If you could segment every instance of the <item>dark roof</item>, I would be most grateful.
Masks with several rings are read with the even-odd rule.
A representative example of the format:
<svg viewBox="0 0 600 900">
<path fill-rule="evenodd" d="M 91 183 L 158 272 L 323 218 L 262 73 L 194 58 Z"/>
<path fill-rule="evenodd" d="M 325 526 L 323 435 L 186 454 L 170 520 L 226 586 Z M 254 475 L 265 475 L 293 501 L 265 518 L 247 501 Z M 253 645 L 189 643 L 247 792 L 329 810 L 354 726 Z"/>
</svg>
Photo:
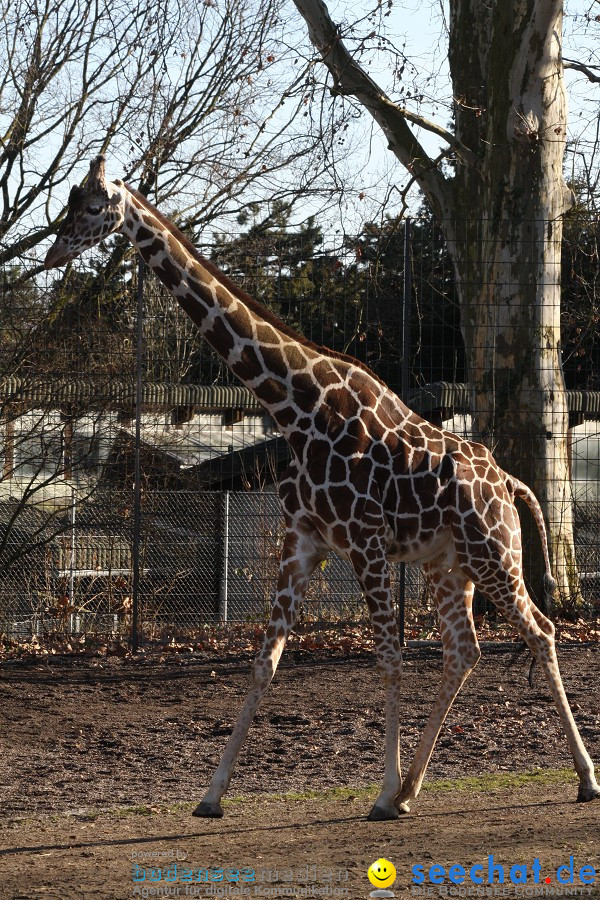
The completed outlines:
<svg viewBox="0 0 600 900">
<path fill-rule="evenodd" d="M 0 402 L 38 404 L 42 407 L 56 407 L 65 404 L 74 404 L 91 408 L 118 408 L 134 404 L 136 399 L 136 384 L 134 378 L 130 382 L 100 381 L 79 379 L 73 380 L 10 377 L 0 382 Z M 144 383 L 142 387 L 142 407 L 163 407 L 192 406 L 200 410 L 211 410 L 238 409 L 250 411 L 263 409 L 255 397 L 243 386 L 226 386 L 162 383 Z"/>
<path fill-rule="evenodd" d="M 410 392 L 408 399 L 408 405 L 417 413 L 424 415 L 435 410 L 450 410 L 450 416 L 459 413 L 470 413 L 470 406 L 469 385 L 464 383 L 436 382 Z M 567 400 L 569 412 L 582 414 L 585 419 L 600 420 L 600 391 L 576 390 L 567 390 Z"/>
<path fill-rule="evenodd" d="M 129 382 L 106 382 L 90 380 L 30 379 L 11 377 L 0 382 L 0 402 L 18 402 L 56 407 L 66 404 L 73 404 L 90 408 L 119 408 L 134 405 L 136 396 L 136 385 L 134 379 Z M 144 383 L 142 387 L 142 407 L 193 407 L 199 411 L 239 409 L 245 411 L 258 411 L 263 408 L 248 389 L 240 385 L 214 385 L 155 383 Z M 411 391 L 407 403 L 415 412 L 424 415 L 434 410 L 452 410 L 457 413 L 470 411 L 469 386 L 464 383 L 454 383 L 439 381 Z M 587 419 L 600 419 L 600 391 L 567 390 L 568 411 L 582 415 Z"/>
</svg>

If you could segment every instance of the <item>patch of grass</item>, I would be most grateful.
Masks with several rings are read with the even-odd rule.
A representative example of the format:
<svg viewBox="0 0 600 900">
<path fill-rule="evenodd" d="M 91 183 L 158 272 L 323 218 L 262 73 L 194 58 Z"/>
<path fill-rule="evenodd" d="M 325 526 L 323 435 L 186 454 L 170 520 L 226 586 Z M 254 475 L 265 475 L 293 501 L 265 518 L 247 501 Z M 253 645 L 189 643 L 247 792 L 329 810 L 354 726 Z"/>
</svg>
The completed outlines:
<svg viewBox="0 0 600 900">
<path fill-rule="evenodd" d="M 515 789 L 532 784 L 547 785 L 577 782 L 577 776 L 571 768 L 562 769 L 536 769 L 521 773 L 501 772 L 489 773 L 479 776 L 471 776 L 455 779 L 438 779 L 423 782 L 422 792 L 430 793 L 463 792 L 488 792 Z M 338 787 L 319 791 L 307 790 L 303 792 L 293 792 L 277 795 L 266 794 L 250 796 L 241 796 L 224 799 L 223 806 L 231 806 L 244 803 L 271 801 L 279 800 L 293 802 L 311 800 L 332 800 L 375 799 L 381 788 L 377 785 L 370 785 L 362 788 Z"/>
<path fill-rule="evenodd" d="M 572 768 L 558 769 L 537 769 L 521 773 L 499 772 L 453 779 L 437 779 L 423 783 L 422 791 L 429 794 L 456 792 L 488 793 L 498 791 L 517 790 L 522 787 L 533 785 L 547 785 L 576 783 L 577 777 Z M 280 794 L 238 795 L 222 800 L 224 807 L 234 808 L 242 805 L 269 802 L 301 802 L 315 800 L 323 802 L 334 801 L 373 801 L 379 793 L 380 785 L 371 785 L 363 787 L 335 787 L 324 790 L 310 790 Z M 142 805 L 84 810 L 75 814 L 75 818 L 88 821 L 104 816 L 122 819 L 131 816 L 149 816 L 181 813 L 189 816 L 198 802 L 179 801 L 171 804 Z M 65 814 L 53 813 L 43 818 L 47 821 L 59 821 Z M 22 825 L 30 819 L 16 819 L 14 824 Z"/>
<path fill-rule="evenodd" d="M 70 814 L 75 818 L 82 821 L 93 821 L 102 815 L 102 810 L 96 809 L 89 809 L 79 812 Z"/>
<path fill-rule="evenodd" d="M 223 799 L 222 806 L 232 806 L 247 803 L 252 803 L 268 801 L 294 802 L 312 800 L 344 800 L 375 797 L 379 789 L 376 785 L 370 785 L 363 787 L 337 787 L 321 790 L 306 790 L 302 792 L 288 792 L 280 794 L 241 795 Z"/>
<path fill-rule="evenodd" d="M 138 805 L 138 806 L 114 808 L 108 811 L 112 815 L 117 818 L 129 815 L 149 816 L 165 810 L 163 808 L 156 806 L 151 807 L 144 805 Z"/>
<path fill-rule="evenodd" d="M 424 782 L 422 789 L 425 792 L 486 792 L 516 788 L 532 784 L 547 785 L 573 782 L 577 781 L 576 773 L 571 769 L 565 768 L 563 769 L 537 769 L 521 773 L 503 772 L 488 773 L 480 776 L 466 777 L 455 779 L 439 779 L 429 782 Z"/>
</svg>

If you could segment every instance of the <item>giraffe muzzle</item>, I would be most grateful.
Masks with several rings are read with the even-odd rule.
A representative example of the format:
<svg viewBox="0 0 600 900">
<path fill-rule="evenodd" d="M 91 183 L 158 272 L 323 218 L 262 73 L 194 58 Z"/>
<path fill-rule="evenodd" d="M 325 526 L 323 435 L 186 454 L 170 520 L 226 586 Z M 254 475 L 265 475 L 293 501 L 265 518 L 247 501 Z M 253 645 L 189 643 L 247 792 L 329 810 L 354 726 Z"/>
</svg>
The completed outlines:
<svg viewBox="0 0 600 900">
<path fill-rule="evenodd" d="M 76 254 L 66 252 L 60 243 L 55 243 L 49 250 L 45 258 L 44 267 L 47 270 L 65 265 L 73 259 L 75 258 Z"/>
</svg>

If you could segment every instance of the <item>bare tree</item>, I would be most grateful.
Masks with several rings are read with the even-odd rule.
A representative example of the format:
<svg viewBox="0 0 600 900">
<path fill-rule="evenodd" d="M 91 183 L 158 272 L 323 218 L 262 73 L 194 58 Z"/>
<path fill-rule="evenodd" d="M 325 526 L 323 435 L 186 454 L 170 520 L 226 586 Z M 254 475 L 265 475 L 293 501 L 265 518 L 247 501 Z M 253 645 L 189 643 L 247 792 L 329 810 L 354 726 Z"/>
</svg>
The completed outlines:
<svg viewBox="0 0 600 900">
<path fill-rule="evenodd" d="M 109 151 L 121 164 L 121 174 L 147 194 L 153 192 L 163 206 L 176 197 L 176 213 L 183 227 L 196 228 L 218 216 L 235 214 L 265 196 L 271 201 L 316 196 L 323 188 L 322 134 L 305 126 L 307 72 L 298 60 L 282 61 L 285 26 L 280 10 L 281 0 L 228 0 L 199 3 L 183 0 L 0 0 L 0 46 L 4 64 L 0 76 L 0 266 L 23 256 L 55 229 L 56 219 L 64 207 L 63 185 L 78 179 L 74 172 L 95 153 Z"/>
<path fill-rule="evenodd" d="M 462 327 L 468 361 L 475 435 L 493 449 L 501 464 L 534 487 L 542 503 L 549 530 L 553 565 L 563 602 L 580 598 L 575 561 L 567 452 L 568 414 L 560 351 L 560 283 L 562 216 L 572 203 L 572 194 L 563 180 L 567 120 L 562 45 L 563 0 L 505 0 L 476 5 L 466 0 L 449 0 L 448 57 L 452 87 L 452 128 L 435 123 L 385 92 L 361 65 L 361 54 L 381 40 L 376 21 L 390 6 L 381 4 L 358 25 L 336 26 L 322 0 L 293 0 L 308 26 L 309 35 L 331 77 L 332 92 L 359 102 L 382 128 L 390 149 L 427 198 L 443 228 L 455 269 L 460 293 Z M 437 136 L 445 144 L 437 159 L 424 148 L 415 125 Z M 402 57 L 395 70 L 394 90 L 402 97 Z"/>
<path fill-rule="evenodd" d="M 96 443 L 90 453 L 79 452 L 94 421 L 105 429 L 110 383 L 131 384 L 133 321 L 131 268 L 122 264 L 128 250 L 122 241 L 94 262 L 96 273 L 72 271 L 49 288 L 33 276 L 43 268 L 36 246 L 54 231 L 64 207 L 66 185 L 79 178 L 96 152 L 110 152 L 115 170 L 174 213 L 184 229 L 194 232 L 213 220 L 239 215 L 249 206 L 324 197 L 322 134 L 305 114 L 308 71 L 299 59 L 284 60 L 286 22 L 281 13 L 282 0 L 67 0 L 0 0 L 0 269 L 2 273 L 0 380 L 0 448 L 3 526 L 0 530 L 0 572 L 68 529 L 72 495 L 88 504 L 96 494 L 101 471 Z M 147 298 L 147 372 L 178 380 L 188 375 L 195 346 L 179 317 L 166 322 L 176 327 L 159 366 L 156 349 L 163 308 L 160 297 Z M 68 398 L 78 394 L 75 408 Z"/>
</svg>

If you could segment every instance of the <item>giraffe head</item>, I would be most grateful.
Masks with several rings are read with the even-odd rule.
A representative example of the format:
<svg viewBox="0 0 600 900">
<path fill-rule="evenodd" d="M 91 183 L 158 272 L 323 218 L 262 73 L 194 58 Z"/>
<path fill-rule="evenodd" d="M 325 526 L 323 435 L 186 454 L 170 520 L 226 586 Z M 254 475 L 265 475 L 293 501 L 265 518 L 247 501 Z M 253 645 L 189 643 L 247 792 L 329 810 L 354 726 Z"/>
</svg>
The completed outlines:
<svg viewBox="0 0 600 900">
<path fill-rule="evenodd" d="M 91 162 L 89 176 L 83 186 L 75 186 L 71 190 L 68 202 L 67 214 L 60 227 L 54 243 L 48 252 L 45 261 L 45 268 L 49 269 L 63 265 L 80 255 L 84 250 L 94 246 L 111 234 L 120 230 L 124 220 L 124 196 L 123 183 L 118 181 L 113 183 L 107 182 L 105 175 L 105 160 L 103 156 L 98 156 Z"/>
</svg>

